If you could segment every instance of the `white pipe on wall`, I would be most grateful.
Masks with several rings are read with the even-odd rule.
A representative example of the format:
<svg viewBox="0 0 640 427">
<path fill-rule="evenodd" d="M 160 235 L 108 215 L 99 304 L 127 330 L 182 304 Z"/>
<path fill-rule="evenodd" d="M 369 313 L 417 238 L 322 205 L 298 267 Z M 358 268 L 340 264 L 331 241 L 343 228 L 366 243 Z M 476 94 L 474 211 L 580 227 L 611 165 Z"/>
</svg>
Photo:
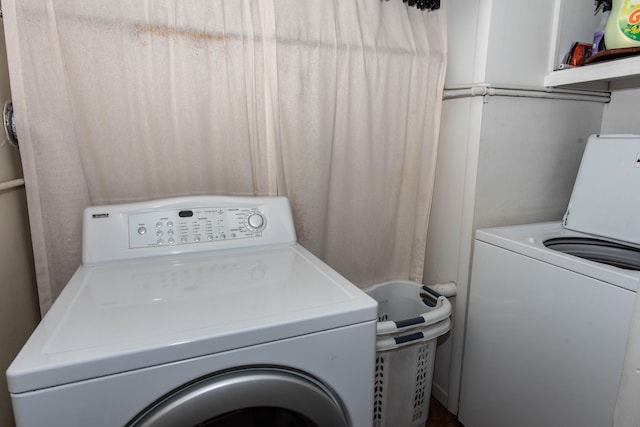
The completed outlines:
<svg viewBox="0 0 640 427">
<path fill-rule="evenodd" d="M 451 281 L 447 283 L 440 283 L 429 285 L 425 285 L 429 288 L 448 298 L 457 296 L 457 285 L 455 281 Z"/>
<path fill-rule="evenodd" d="M 1 183 L 0 184 L 0 191 L 21 187 L 25 185 L 24 179 L 20 178 L 18 179 L 12 180 Z"/>
<path fill-rule="evenodd" d="M 548 88 L 499 87 L 492 86 L 485 84 L 480 84 L 476 85 L 444 88 L 443 100 L 463 98 L 479 96 L 500 96 L 551 99 L 571 100 L 593 102 L 608 103 L 610 100 L 610 92 L 605 92 Z"/>
</svg>

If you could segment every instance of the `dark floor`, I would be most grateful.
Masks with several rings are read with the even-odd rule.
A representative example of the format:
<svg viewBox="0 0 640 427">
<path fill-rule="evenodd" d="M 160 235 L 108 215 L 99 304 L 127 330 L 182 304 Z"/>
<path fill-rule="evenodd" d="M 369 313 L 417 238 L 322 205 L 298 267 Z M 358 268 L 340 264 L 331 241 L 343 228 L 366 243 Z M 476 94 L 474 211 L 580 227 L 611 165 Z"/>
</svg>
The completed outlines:
<svg viewBox="0 0 640 427">
<path fill-rule="evenodd" d="M 463 425 L 457 420 L 456 416 L 452 414 L 439 402 L 435 398 L 431 397 L 429 410 L 428 417 L 425 427 L 463 427 Z"/>
</svg>

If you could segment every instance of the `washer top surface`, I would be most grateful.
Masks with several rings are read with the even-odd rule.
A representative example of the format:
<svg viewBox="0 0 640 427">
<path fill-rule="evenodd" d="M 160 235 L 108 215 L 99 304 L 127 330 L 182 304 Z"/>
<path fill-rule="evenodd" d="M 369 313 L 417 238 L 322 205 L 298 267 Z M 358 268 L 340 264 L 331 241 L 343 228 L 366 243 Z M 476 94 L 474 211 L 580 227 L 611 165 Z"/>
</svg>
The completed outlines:
<svg viewBox="0 0 640 427">
<path fill-rule="evenodd" d="M 157 247 L 165 255 L 103 262 L 79 268 L 7 371 L 9 390 L 14 394 L 191 358 L 375 320 L 377 316 L 377 303 L 297 243 L 259 245 L 255 243 L 270 232 L 267 228 L 244 240 L 251 246 L 200 252 L 171 253 L 166 247 Z M 260 208 L 272 228 L 277 228 L 267 205 Z M 123 219 L 112 213 L 109 218 L 119 221 Z M 207 247 L 217 243 L 211 242 L 197 245 Z M 128 246 L 141 245 L 136 241 Z M 145 249 L 156 249 L 150 244 Z"/>
<path fill-rule="evenodd" d="M 627 270 L 563 253 L 546 247 L 543 243 L 550 239 L 561 237 L 582 238 L 597 238 L 599 237 L 566 229 L 561 222 L 532 224 L 476 230 L 476 239 L 505 249 L 531 257 L 550 264 L 636 292 L 640 286 L 640 271 Z"/>
</svg>

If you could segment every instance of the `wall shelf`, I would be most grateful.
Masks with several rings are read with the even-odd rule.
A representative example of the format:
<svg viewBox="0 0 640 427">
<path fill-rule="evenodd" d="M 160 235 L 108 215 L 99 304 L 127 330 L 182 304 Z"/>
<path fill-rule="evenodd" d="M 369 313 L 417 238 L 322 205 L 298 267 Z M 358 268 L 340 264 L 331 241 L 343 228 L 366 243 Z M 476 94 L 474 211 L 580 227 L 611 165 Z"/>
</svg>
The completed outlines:
<svg viewBox="0 0 640 427">
<path fill-rule="evenodd" d="M 614 60 L 606 62 L 591 64 L 585 66 L 550 72 L 544 79 L 544 86 L 551 87 L 569 85 L 574 85 L 584 83 L 608 82 L 640 76 L 640 56 L 635 56 L 629 58 Z"/>
</svg>

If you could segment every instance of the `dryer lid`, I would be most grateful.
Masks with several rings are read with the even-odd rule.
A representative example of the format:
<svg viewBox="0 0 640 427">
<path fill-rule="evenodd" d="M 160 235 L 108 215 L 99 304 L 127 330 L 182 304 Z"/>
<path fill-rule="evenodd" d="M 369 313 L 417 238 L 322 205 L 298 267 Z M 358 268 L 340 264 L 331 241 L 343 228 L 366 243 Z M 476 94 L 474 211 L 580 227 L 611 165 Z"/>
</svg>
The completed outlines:
<svg viewBox="0 0 640 427">
<path fill-rule="evenodd" d="M 587 143 L 567 210 L 563 222 L 564 227 L 571 230 L 640 245 L 640 191 L 640 135 L 591 135 Z"/>
</svg>

